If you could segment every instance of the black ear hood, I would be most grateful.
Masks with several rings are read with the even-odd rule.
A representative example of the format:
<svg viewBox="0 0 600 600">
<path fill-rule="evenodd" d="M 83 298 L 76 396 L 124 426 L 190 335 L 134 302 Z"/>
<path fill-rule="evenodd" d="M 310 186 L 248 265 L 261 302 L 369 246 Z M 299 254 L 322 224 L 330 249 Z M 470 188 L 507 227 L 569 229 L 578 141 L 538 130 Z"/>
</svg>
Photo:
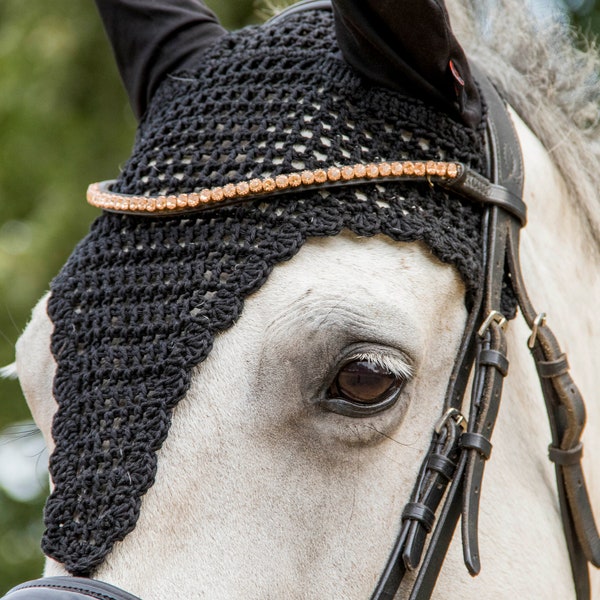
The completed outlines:
<svg viewBox="0 0 600 600">
<path fill-rule="evenodd" d="M 466 124 L 475 128 L 480 124 L 482 117 L 481 99 L 463 50 L 452 32 L 449 16 L 442 0 L 333 0 L 338 42 L 347 61 L 365 77 L 374 83 L 403 94 L 418 97 L 461 119 Z"/>
<path fill-rule="evenodd" d="M 239 318 L 245 297 L 259 289 L 277 263 L 292 258 L 309 237 L 335 235 L 346 228 L 361 236 L 383 234 L 400 241 L 423 241 L 437 258 L 456 267 L 466 285 L 467 303 L 479 285 L 481 273 L 481 211 L 473 204 L 428 183 L 395 182 L 299 193 L 178 217 L 152 218 L 103 213 L 53 282 L 48 311 L 54 325 L 52 349 L 58 367 L 53 390 L 59 406 L 52 429 L 56 447 L 49 464 L 55 488 L 46 505 L 43 550 L 75 575 L 93 574 L 114 545 L 136 526 L 143 494 L 154 484 L 158 452 L 168 433 L 172 410 L 188 391 L 192 369 L 209 355 L 215 335 L 229 328 Z M 138 131 L 135 147 L 117 182 L 116 192 L 143 195 L 191 192 L 261 176 L 387 160 L 459 162 L 480 171 L 485 161 L 480 127 L 468 126 L 458 114 L 441 111 L 438 103 L 372 84 L 344 60 L 336 40 L 332 10 L 305 10 L 273 23 L 220 36 L 194 68 L 167 76 L 154 95 Z"/>
</svg>

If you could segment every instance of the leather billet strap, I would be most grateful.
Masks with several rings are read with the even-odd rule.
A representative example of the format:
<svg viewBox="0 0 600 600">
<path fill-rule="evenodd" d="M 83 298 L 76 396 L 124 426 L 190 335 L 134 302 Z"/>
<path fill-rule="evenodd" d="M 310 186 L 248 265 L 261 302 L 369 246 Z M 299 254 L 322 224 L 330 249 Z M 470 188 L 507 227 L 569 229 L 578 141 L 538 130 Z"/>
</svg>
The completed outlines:
<svg viewBox="0 0 600 600">
<path fill-rule="evenodd" d="M 92 599 L 99 600 L 140 600 L 139 598 L 121 589 L 101 581 L 84 578 L 60 576 L 56 577 L 47 577 L 23 583 L 10 590 L 3 598 L 7 600 L 88 600 Z"/>
<path fill-rule="evenodd" d="M 555 464 L 555 468 L 562 521 L 569 553 L 578 600 L 587 600 L 590 596 L 589 576 L 587 562 L 600 568 L 600 538 L 594 518 L 581 464 L 582 447 L 581 438 L 586 418 L 584 401 L 568 370 L 568 361 L 551 330 L 532 305 L 527 293 L 520 268 L 518 239 L 511 228 L 507 258 L 513 284 L 524 318 L 533 332 L 529 345 L 537 368 L 549 420 L 552 438 L 549 455 Z"/>
</svg>

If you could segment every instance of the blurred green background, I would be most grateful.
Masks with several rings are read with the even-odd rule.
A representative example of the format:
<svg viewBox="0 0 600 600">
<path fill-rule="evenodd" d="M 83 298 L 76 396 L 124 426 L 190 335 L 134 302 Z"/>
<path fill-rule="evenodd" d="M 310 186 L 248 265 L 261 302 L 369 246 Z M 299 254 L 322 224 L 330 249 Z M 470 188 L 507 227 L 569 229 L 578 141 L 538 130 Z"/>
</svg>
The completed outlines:
<svg viewBox="0 0 600 600">
<path fill-rule="evenodd" d="M 0 0 L 0 367 L 14 361 L 14 343 L 27 322 L 30 311 L 98 212 L 87 206 L 84 199 L 87 183 L 114 177 L 129 154 L 133 142 L 135 123 L 92 0 Z M 30 417 L 17 382 L 0 379 L 0 473 L 6 472 L 0 479 L 0 595 L 17 583 L 41 575 L 42 557 L 39 549 L 43 500 L 47 492 L 43 446 L 33 427 L 25 422 Z M 257 7 L 253 0 L 214 0 L 208 2 L 228 28 L 237 28 L 264 17 L 264 3 Z M 600 32 L 600 8 L 590 1 L 570 0 L 571 7 L 582 13 L 573 19 L 588 33 Z M 542 12 L 551 0 L 533 0 Z"/>
</svg>

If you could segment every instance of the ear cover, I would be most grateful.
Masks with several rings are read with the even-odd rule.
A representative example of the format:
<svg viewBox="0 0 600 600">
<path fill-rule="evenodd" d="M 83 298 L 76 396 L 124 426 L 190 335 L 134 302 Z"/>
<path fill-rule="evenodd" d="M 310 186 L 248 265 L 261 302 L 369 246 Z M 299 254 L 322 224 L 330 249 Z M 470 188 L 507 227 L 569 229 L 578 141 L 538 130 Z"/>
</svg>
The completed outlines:
<svg viewBox="0 0 600 600">
<path fill-rule="evenodd" d="M 52 350 L 57 366 L 53 392 L 59 405 L 51 432 L 56 445 L 49 464 L 54 487 L 45 507 L 44 552 L 77 576 L 93 575 L 116 543 L 136 527 L 144 495 L 154 483 L 161 447 L 167 437 L 173 409 L 188 391 L 194 368 L 208 357 L 216 335 L 232 327 L 241 315 L 245 298 L 260 288 L 276 265 L 293 257 L 308 238 L 337 235 L 346 228 L 362 238 L 380 234 L 401 242 L 422 241 L 439 260 L 455 266 L 465 282 L 467 304 L 481 283 L 481 207 L 429 183 L 393 182 L 322 190 L 308 190 L 180 217 L 152 218 L 104 213 L 53 282 L 47 311 L 53 323 Z M 140 196 L 192 192 L 305 169 L 309 171 L 388 160 L 455 161 L 481 172 L 486 162 L 482 130 L 475 130 L 417 99 L 374 85 L 354 71 L 340 56 L 330 9 L 300 11 L 281 21 L 225 35 L 203 54 L 196 69 L 166 77 L 154 95 L 138 131 L 135 148 L 113 188 L 115 192 Z"/>
<path fill-rule="evenodd" d="M 199 65 L 204 51 L 226 32 L 219 23 L 216 15 L 199 0 L 95 0 L 113 49 L 116 61 L 133 109 L 138 119 L 143 115 L 149 102 L 159 85 L 169 73 Z"/>
<path fill-rule="evenodd" d="M 464 52 L 451 30 L 449 17 L 443 1 L 433 0 L 333 0 L 337 40 L 346 60 L 365 77 L 374 83 L 410 96 L 417 97 L 441 108 L 451 115 L 456 116 L 469 126 L 475 128 L 480 124 L 482 116 L 482 103 Z"/>
</svg>

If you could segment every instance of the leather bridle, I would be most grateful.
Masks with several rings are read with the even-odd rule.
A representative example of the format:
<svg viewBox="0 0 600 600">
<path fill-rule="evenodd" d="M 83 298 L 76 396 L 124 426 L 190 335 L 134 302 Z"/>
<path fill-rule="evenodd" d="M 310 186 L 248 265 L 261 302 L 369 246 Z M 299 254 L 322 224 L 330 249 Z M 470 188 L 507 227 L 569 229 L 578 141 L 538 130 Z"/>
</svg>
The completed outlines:
<svg viewBox="0 0 600 600">
<path fill-rule="evenodd" d="M 478 517 L 485 461 L 491 456 L 491 438 L 501 400 L 503 380 L 508 371 L 504 327 L 506 320 L 501 311 L 502 284 L 509 278 L 519 307 L 532 333 L 528 342 L 540 381 L 552 434 L 549 456 L 555 467 L 561 516 L 572 570 L 577 600 L 590 599 L 590 587 L 587 563 L 600 567 L 600 543 L 581 466 L 582 449 L 581 436 L 585 422 L 585 403 L 569 372 L 568 361 L 546 321 L 546 315 L 535 310 L 528 296 L 521 271 L 519 253 L 519 235 L 522 224 L 516 214 L 492 197 L 522 198 L 524 177 L 520 145 L 506 106 L 497 91 L 485 76 L 474 68 L 488 110 L 486 138 L 489 188 L 482 187 L 482 197 L 473 199 L 484 203 L 484 284 L 470 313 L 446 395 L 443 415 L 435 426 L 430 448 L 422 464 L 416 484 L 402 515 L 402 525 L 389 560 L 370 600 L 393 600 L 406 571 L 418 570 L 409 600 L 425 600 L 430 598 L 459 518 L 462 514 L 462 536 L 464 561 L 470 573 L 476 576 L 481 569 L 478 542 Z M 460 413 L 471 370 L 473 380 L 468 419 Z M 425 540 L 430 532 L 432 536 L 423 559 Z"/>
<path fill-rule="evenodd" d="M 484 281 L 471 310 L 447 390 L 442 415 L 435 425 L 430 447 L 423 461 L 409 501 L 403 510 L 400 531 L 371 600 L 393 600 L 406 572 L 418 571 L 409 600 L 430 599 L 458 521 L 462 514 L 462 534 L 464 561 L 471 575 L 479 574 L 478 518 L 484 468 L 492 450 L 491 438 L 501 400 L 503 380 L 508 370 L 504 329 L 506 319 L 501 310 L 502 285 L 509 280 L 518 305 L 532 333 L 528 343 L 536 366 L 551 428 L 550 460 L 554 462 L 561 515 L 573 576 L 577 600 L 587 600 L 591 597 L 587 562 L 600 568 L 600 542 L 581 466 L 582 449 L 581 436 L 585 422 L 584 401 L 569 373 L 568 361 L 547 323 L 545 314 L 537 312 L 529 299 L 522 276 L 519 255 L 519 233 L 525 222 L 525 208 L 522 200 L 524 175 L 520 145 L 505 104 L 494 87 L 480 71 L 473 68 L 487 107 L 487 125 L 486 138 L 488 170 L 485 177 L 472 172 L 448 185 L 464 196 L 484 205 Z M 73 577 L 51 577 L 25 583 L 13 589 L 6 597 L 12 600 L 81 600 L 85 598 L 108 600 L 140 600 L 123 590 L 96 580 Z M 306 0 L 291 7 L 273 19 L 274 23 L 300 10 L 332 9 L 328 0 Z M 473 380 L 468 416 L 462 414 L 463 401 L 471 373 Z"/>
</svg>

